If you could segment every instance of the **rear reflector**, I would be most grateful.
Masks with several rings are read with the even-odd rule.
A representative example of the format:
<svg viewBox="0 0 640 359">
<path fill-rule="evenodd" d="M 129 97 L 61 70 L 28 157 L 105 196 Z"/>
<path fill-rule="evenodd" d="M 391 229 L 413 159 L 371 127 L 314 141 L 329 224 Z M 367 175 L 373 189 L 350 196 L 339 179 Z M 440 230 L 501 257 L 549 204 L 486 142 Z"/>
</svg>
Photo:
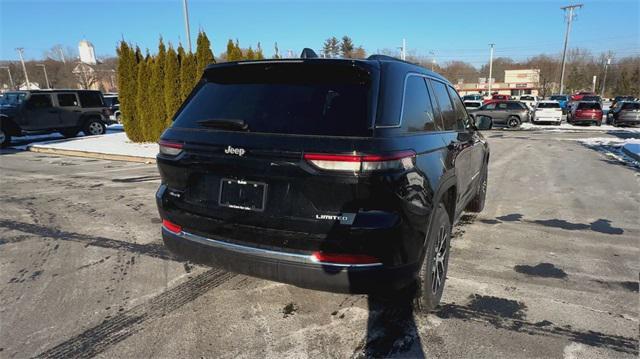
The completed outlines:
<svg viewBox="0 0 640 359">
<path fill-rule="evenodd" d="M 181 232 L 182 232 L 182 227 L 165 219 L 163 219 L 162 224 L 163 227 L 169 231 L 177 234 Z"/>
<path fill-rule="evenodd" d="M 311 257 L 314 262 L 322 263 L 335 264 L 377 264 L 382 262 L 378 258 L 371 256 L 366 255 L 348 254 L 341 254 L 318 252 L 314 252 Z"/>
<path fill-rule="evenodd" d="M 172 156 L 176 156 L 182 152 L 183 147 L 182 143 L 175 142 L 163 140 L 159 140 L 159 150 L 161 154 L 166 155 Z"/>
<path fill-rule="evenodd" d="M 408 169 L 413 167 L 413 159 L 416 154 L 414 151 L 409 150 L 380 155 L 335 154 L 317 153 L 309 153 L 304 155 L 304 159 L 311 163 L 316 167 L 324 170 L 339 171 L 360 172 Z"/>
</svg>

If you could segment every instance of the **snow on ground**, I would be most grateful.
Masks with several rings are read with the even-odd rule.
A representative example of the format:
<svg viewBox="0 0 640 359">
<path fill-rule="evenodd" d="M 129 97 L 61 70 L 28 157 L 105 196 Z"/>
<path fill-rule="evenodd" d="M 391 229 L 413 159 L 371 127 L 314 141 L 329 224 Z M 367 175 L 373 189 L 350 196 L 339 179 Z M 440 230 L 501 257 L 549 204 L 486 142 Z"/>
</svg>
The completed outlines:
<svg viewBox="0 0 640 359">
<path fill-rule="evenodd" d="M 629 138 L 604 137 L 600 138 L 590 138 L 578 139 L 577 141 L 588 147 L 604 154 L 607 156 L 640 169 L 640 161 L 633 158 L 623 151 L 623 147 L 639 155 L 636 151 L 640 146 L 640 138 Z"/>
<path fill-rule="evenodd" d="M 35 142 L 43 143 L 47 141 L 62 140 L 66 139 L 61 134 L 57 132 L 53 132 L 53 133 L 34 135 L 21 136 L 12 138 L 12 148 L 22 150 L 26 150 L 29 146 Z M 121 132 L 124 130 L 122 124 L 116 124 L 107 126 L 107 134 Z M 79 132 L 79 137 L 83 137 L 83 132 Z"/>
<path fill-rule="evenodd" d="M 555 132 L 577 132 L 594 131 L 598 132 L 611 131 L 621 132 L 619 131 L 629 132 L 640 133 L 640 127 L 617 127 L 609 125 L 602 124 L 601 126 L 577 126 L 566 123 L 562 123 L 559 125 L 543 125 L 528 123 L 523 123 L 520 127 L 521 130 L 545 130 Z"/>
<path fill-rule="evenodd" d="M 132 156 L 150 158 L 155 158 L 158 151 L 158 145 L 155 143 L 135 143 L 129 140 L 125 132 L 115 132 L 104 135 L 80 137 L 76 138 L 42 142 L 30 145 L 33 148 L 41 148 L 65 150 L 79 151 L 96 153 L 114 155 Z"/>
</svg>

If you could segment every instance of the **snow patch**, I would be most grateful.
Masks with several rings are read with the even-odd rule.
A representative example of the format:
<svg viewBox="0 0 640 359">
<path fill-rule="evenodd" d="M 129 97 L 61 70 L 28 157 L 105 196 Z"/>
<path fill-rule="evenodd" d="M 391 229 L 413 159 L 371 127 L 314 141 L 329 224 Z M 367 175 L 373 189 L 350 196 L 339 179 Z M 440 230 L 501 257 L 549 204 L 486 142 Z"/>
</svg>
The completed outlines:
<svg viewBox="0 0 640 359">
<path fill-rule="evenodd" d="M 640 145 L 640 138 L 629 138 L 605 137 L 600 138 L 596 137 L 592 138 L 577 139 L 577 141 L 588 147 L 600 152 L 609 157 L 637 168 L 640 168 L 640 162 L 629 156 L 623 151 L 623 147 L 627 145 L 637 146 Z"/>
<path fill-rule="evenodd" d="M 118 132 L 116 133 L 109 133 L 105 135 L 90 136 L 43 142 L 29 145 L 28 147 L 37 148 L 65 150 L 79 151 L 103 154 L 112 155 L 134 156 L 154 159 L 159 151 L 157 143 L 135 143 L 129 140 L 125 132 Z"/>
<path fill-rule="evenodd" d="M 552 132 L 583 132 L 587 131 L 604 132 L 610 131 L 619 132 L 623 132 L 640 133 L 640 128 L 635 127 L 625 127 L 623 128 L 610 125 L 603 124 L 600 126 L 576 126 L 566 123 L 562 123 L 559 125 L 544 125 L 528 123 L 522 123 L 520 127 L 521 130 L 544 130 Z"/>
</svg>

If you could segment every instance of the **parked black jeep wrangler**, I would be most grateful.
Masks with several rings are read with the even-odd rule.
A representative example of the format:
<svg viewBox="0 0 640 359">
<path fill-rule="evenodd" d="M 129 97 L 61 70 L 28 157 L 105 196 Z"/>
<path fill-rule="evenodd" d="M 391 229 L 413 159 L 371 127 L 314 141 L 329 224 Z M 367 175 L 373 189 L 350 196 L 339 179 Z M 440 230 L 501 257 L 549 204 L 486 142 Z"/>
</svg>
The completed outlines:
<svg viewBox="0 0 640 359">
<path fill-rule="evenodd" d="M 341 292 L 382 294 L 393 296 L 416 292 L 423 309 L 434 309 L 441 298 L 446 277 L 452 226 L 464 210 L 477 212 L 483 210 L 487 186 L 489 147 L 477 128 L 488 129 L 492 119 L 480 115 L 473 124 L 456 90 L 445 78 L 422 67 L 384 56 L 373 56 L 365 60 L 307 58 L 224 63 L 207 66 L 203 77 L 176 115 L 173 125 L 162 134 L 157 162 L 162 179 L 156 198 L 161 217 L 163 241 L 171 250 L 194 261 L 218 265 L 229 270 L 309 288 Z"/>
<path fill-rule="evenodd" d="M 81 130 L 87 135 L 98 135 L 106 133 L 106 125 L 113 123 L 104 113 L 105 105 L 101 91 L 85 90 L 31 90 L 5 93 L 0 104 L 0 144 L 3 148 L 9 145 L 12 137 L 30 134 L 40 134 L 58 132 L 67 137 L 75 137 Z"/>
</svg>

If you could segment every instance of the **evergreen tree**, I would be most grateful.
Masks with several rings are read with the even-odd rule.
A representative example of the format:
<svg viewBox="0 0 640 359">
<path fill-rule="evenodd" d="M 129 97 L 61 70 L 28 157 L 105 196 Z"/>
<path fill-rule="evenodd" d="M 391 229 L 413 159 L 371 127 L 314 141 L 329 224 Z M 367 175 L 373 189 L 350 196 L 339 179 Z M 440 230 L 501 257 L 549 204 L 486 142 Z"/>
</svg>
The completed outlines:
<svg viewBox="0 0 640 359">
<path fill-rule="evenodd" d="M 323 45 L 322 52 L 323 53 L 325 57 L 338 57 L 340 53 L 340 42 L 336 37 L 333 37 L 326 39 Z"/>
<path fill-rule="evenodd" d="M 190 93 L 193 87 L 194 83 L 194 74 L 195 62 L 193 54 L 187 53 L 183 51 L 182 59 L 180 63 L 180 96 L 181 102 L 184 102 Z"/>
<path fill-rule="evenodd" d="M 235 55 L 235 46 L 232 40 L 233 39 L 229 39 L 227 45 L 227 49 L 226 53 L 227 61 L 236 61 L 238 60 L 234 57 Z"/>
<path fill-rule="evenodd" d="M 255 54 L 255 59 L 261 60 L 264 59 L 263 50 L 262 50 L 260 42 L 258 42 L 257 47 Z"/>
<path fill-rule="evenodd" d="M 250 60 L 254 60 L 255 58 L 255 53 L 252 48 L 251 45 L 247 50 L 246 52 L 245 59 Z"/>
<path fill-rule="evenodd" d="M 171 121 L 173 116 L 181 104 L 180 93 L 180 79 L 178 55 L 177 56 L 176 52 L 170 43 L 165 61 L 164 84 L 164 100 L 166 117 L 165 122 L 165 127 L 171 126 Z"/>
<path fill-rule="evenodd" d="M 148 110 L 150 114 L 147 125 L 145 128 L 145 140 L 150 141 L 157 141 L 165 127 L 166 119 L 166 107 L 164 101 L 164 69 L 166 57 L 166 49 L 162 39 L 160 37 L 158 52 L 152 62 L 150 73 L 150 78 L 148 82 L 149 102 L 149 106 Z"/>
<path fill-rule="evenodd" d="M 151 61 L 147 51 L 147 57 L 139 62 L 137 70 L 136 93 L 136 110 L 135 124 L 133 127 L 131 132 L 127 132 L 127 134 L 132 141 L 137 142 L 141 142 L 145 141 L 144 134 L 145 128 L 148 124 L 149 113 L 148 109 L 149 105 L 149 100 L 148 87 L 150 71 L 149 70 L 149 64 Z"/>
<path fill-rule="evenodd" d="M 120 106 L 123 124 L 126 134 L 131 138 L 130 132 L 135 132 L 135 121 L 136 115 L 135 111 L 137 70 L 137 63 L 136 52 L 123 39 L 117 51 L 118 59 L 117 68 Z"/>
<path fill-rule="evenodd" d="M 278 45 L 277 42 L 275 42 L 274 47 L 274 53 L 273 58 L 276 59 L 280 59 L 281 57 L 279 51 Z"/>
<path fill-rule="evenodd" d="M 215 63 L 215 59 L 212 51 L 210 42 L 204 31 L 200 31 L 197 38 L 196 59 L 199 72 L 203 72 L 208 64 Z"/>
<path fill-rule="evenodd" d="M 339 47 L 340 47 L 340 52 L 343 58 L 352 58 L 354 47 L 353 43 L 350 37 L 345 35 L 343 37 Z"/>
<path fill-rule="evenodd" d="M 233 50 L 235 61 L 239 61 L 244 59 L 244 56 L 240 47 L 238 38 L 235 42 L 234 45 Z"/>
</svg>

